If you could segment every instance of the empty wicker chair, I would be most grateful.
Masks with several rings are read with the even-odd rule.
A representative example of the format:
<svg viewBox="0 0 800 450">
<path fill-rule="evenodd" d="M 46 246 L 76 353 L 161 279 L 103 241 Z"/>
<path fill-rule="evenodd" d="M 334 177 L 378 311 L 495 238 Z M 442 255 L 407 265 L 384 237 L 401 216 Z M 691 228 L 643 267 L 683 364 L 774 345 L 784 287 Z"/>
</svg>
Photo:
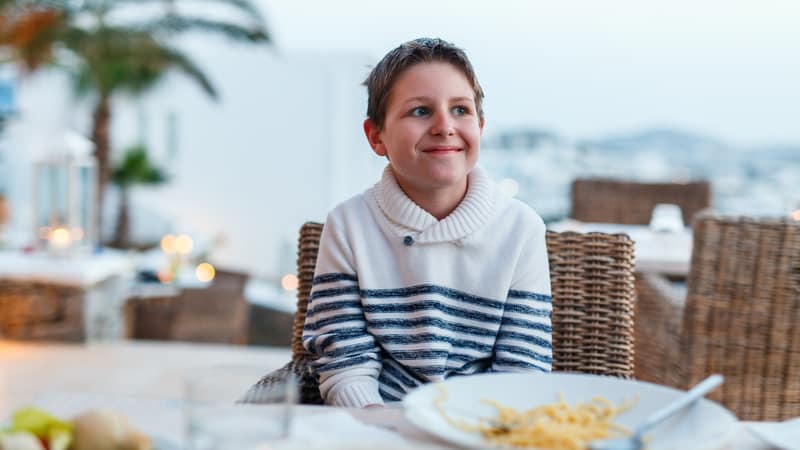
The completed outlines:
<svg viewBox="0 0 800 450">
<path fill-rule="evenodd" d="M 571 193 L 572 209 L 569 217 L 584 222 L 616 223 L 623 224 L 649 224 L 654 205 L 661 203 L 677 204 L 682 209 L 684 223 L 689 224 L 698 212 L 711 206 L 711 188 L 708 182 L 702 181 L 683 183 L 645 183 L 603 179 L 577 179 L 572 183 Z"/>
<path fill-rule="evenodd" d="M 582 234 L 571 232 L 561 233 L 547 232 L 553 300 L 553 369 L 557 371 L 572 371 L 630 378 L 633 374 L 633 307 L 634 291 L 633 242 L 625 235 L 612 235 L 597 233 Z M 311 356 L 302 345 L 301 339 L 322 227 L 320 223 L 305 223 L 300 232 L 298 259 L 298 308 L 295 318 L 292 340 L 293 361 L 286 366 L 260 380 L 253 389 L 264 389 L 284 378 L 286 372 L 293 372 L 300 380 L 302 403 L 322 403 L 317 383 L 309 367 Z"/>
<path fill-rule="evenodd" d="M 731 409 L 742 420 L 781 420 L 800 415 L 800 326 L 800 238 L 800 223 L 787 220 L 757 220 L 746 218 L 718 218 L 701 215 L 694 224 L 694 245 L 686 296 L 674 291 L 664 279 L 651 275 L 640 277 L 638 287 L 636 338 L 636 378 L 685 389 L 711 373 L 722 373 L 726 378 L 725 384 L 709 396 Z"/>
<path fill-rule="evenodd" d="M 246 344 L 249 324 L 249 304 L 244 296 L 244 289 L 248 276 L 242 273 L 224 271 L 218 270 L 213 281 L 207 288 L 184 288 L 178 298 L 174 321 L 170 334 L 172 340 L 196 342 L 236 344 Z"/>
</svg>

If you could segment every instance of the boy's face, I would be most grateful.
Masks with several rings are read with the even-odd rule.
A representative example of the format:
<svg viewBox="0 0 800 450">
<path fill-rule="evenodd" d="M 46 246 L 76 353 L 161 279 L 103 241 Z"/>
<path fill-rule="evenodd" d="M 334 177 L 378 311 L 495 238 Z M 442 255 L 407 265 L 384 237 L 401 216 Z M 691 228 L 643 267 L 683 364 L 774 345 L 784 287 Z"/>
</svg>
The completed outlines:
<svg viewBox="0 0 800 450">
<path fill-rule="evenodd" d="M 367 137 L 375 153 L 381 156 L 387 156 L 400 185 L 407 193 L 424 194 L 443 189 L 466 190 L 467 176 L 477 162 L 483 125 L 476 109 L 473 89 L 464 74 L 453 65 L 443 62 L 416 64 L 401 74 L 393 85 L 387 105 L 383 129 L 379 131 L 369 119 L 363 123 Z"/>
</svg>

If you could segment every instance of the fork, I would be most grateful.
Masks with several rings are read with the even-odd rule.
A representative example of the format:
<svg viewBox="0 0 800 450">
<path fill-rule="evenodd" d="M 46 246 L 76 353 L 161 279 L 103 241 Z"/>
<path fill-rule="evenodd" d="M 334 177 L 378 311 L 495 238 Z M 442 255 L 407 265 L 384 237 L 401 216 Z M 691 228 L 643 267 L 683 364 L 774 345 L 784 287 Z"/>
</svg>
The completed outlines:
<svg viewBox="0 0 800 450">
<path fill-rule="evenodd" d="M 715 374 L 708 377 L 687 392 L 649 416 L 645 421 L 638 426 L 632 436 L 618 439 L 609 439 L 593 441 L 589 443 L 589 450 L 641 450 L 644 446 L 643 437 L 646 432 L 683 409 L 692 404 L 723 383 L 724 377 L 718 374 Z"/>
</svg>

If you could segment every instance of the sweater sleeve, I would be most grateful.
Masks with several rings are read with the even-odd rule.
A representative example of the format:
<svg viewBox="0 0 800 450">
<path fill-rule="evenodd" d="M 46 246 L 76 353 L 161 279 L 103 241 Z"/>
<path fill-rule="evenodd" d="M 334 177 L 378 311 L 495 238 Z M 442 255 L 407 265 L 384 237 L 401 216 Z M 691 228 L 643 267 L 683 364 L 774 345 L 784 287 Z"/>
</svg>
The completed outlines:
<svg viewBox="0 0 800 450">
<path fill-rule="evenodd" d="M 374 337 L 366 330 L 366 322 L 360 299 L 360 292 L 351 250 L 341 223 L 332 212 L 326 221 L 320 240 L 319 250 L 303 333 L 303 345 L 317 359 L 311 364 L 319 378 L 321 395 L 327 404 L 349 407 L 361 407 L 371 404 L 383 404 L 378 381 L 381 369 L 380 351 Z"/>
<path fill-rule="evenodd" d="M 535 231 L 523 245 L 509 292 L 507 297 L 502 319 L 495 345 L 491 371 L 552 371 L 552 327 L 551 323 L 552 305 L 548 259 L 545 237 L 545 226 L 537 215 L 537 222 L 533 227 Z"/>
</svg>

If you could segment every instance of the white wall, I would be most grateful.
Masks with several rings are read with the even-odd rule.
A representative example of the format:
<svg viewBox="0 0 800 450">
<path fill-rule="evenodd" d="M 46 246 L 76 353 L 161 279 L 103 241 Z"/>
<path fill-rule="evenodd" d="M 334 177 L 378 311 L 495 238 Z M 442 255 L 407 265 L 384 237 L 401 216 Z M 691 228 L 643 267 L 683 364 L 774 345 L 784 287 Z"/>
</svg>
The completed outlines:
<svg viewBox="0 0 800 450">
<path fill-rule="evenodd" d="M 196 38 L 185 45 L 218 88 L 222 100 L 217 104 L 207 98 L 194 84 L 180 74 L 171 75 L 167 81 L 139 103 L 123 99 L 115 104 L 113 124 L 113 145 L 118 151 L 144 137 L 156 159 L 169 167 L 173 179 L 166 187 L 139 189 L 135 194 L 134 228 L 159 236 L 164 230 L 159 215 L 175 225 L 173 232 L 197 232 L 212 237 L 220 235 L 225 241 L 214 250 L 212 260 L 221 266 L 247 270 L 257 275 L 278 276 L 293 270 L 297 230 L 305 220 L 324 220 L 326 212 L 337 203 L 367 188 L 379 178 L 385 162 L 371 152 L 360 127 L 366 110 L 366 91 L 361 84 L 371 62 L 366 56 L 350 54 L 277 54 L 273 51 Z M 66 125 L 87 132 L 89 128 L 87 107 L 78 108 L 68 95 L 63 77 L 50 74 L 23 83 L 19 93 L 20 118 L 8 130 L 14 169 L 12 199 L 16 205 L 29 205 L 29 182 L 25 171 L 46 140 L 45 136 Z M 174 156 L 168 150 L 168 115 L 176 116 L 177 147 Z M 17 226 L 28 226 L 25 218 L 17 217 Z M 109 207 L 114 201 L 114 195 L 109 195 Z"/>
</svg>

